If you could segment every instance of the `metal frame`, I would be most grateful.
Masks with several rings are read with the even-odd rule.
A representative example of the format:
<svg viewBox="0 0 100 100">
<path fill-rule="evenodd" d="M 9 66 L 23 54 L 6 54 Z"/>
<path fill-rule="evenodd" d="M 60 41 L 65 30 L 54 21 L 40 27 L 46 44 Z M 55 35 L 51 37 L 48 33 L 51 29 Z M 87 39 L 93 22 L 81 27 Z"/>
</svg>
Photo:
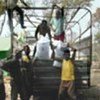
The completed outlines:
<svg viewBox="0 0 100 100">
<path fill-rule="evenodd" d="M 67 7 L 63 9 L 75 9 L 75 11 L 68 22 L 67 23 L 68 26 L 68 23 L 74 23 L 74 24 L 72 27 L 73 27 L 77 24 L 79 24 L 79 21 L 83 19 L 89 12 L 90 16 L 90 24 L 88 28 L 87 26 L 87 30 L 86 28 L 82 33 L 81 31 L 81 27 L 80 30 L 81 34 L 74 40 L 74 42 L 78 39 L 82 37 L 82 35 L 84 35 L 90 28 L 90 56 L 89 60 L 91 64 L 92 58 L 92 15 L 91 11 L 87 8 L 83 7 Z M 81 17 L 77 22 L 76 20 L 75 23 L 73 22 L 75 21 L 71 21 L 75 18 L 75 17 L 77 14 L 81 9 L 83 9 L 87 11 L 82 17 L 81 15 Z M 40 10 L 52 9 L 52 7 L 20 7 L 23 9 L 28 10 L 26 9 Z M 13 33 L 13 30 L 12 21 L 9 22 L 12 23 L 8 26 L 10 26 L 11 33 Z M 13 34 L 11 34 L 12 39 L 13 41 Z M 13 47 L 13 42 L 12 44 L 12 49 Z M 56 8 L 55 7 L 55 9 L 56 9 Z M 80 25 L 79 26 L 80 28 Z M 67 27 L 67 26 L 66 25 L 66 27 Z M 12 52 L 13 52 L 13 51 L 12 50 Z"/>
<path fill-rule="evenodd" d="M 91 11 L 87 8 L 83 7 L 67 7 L 63 9 L 75 9 L 75 10 L 74 14 L 73 14 L 68 22 L 65 23 L 69 24 L 67 23 L 73 23 L 75 24 L 71 27 L 74 27 L 77 23 L 79 26 L 80 28 L 79 22 L 81 20 L 89 13 L 90 15 L 90 23 L 89 27 L 87 27 L 82 33 L 81 31 L 81 27 L 80 29 L 79 27 L 81 34 L 77 37 L 76 38 L 73 42 L 74 42 L 78 39 L 81 38 L 90 28 L 90 56 L 89 61 L 91 64 L 92 58 L 92 15 Z M 25 10 L 29 9 L 38 10 L 43 10 L 52 9 L 52 7 L 22 7 L 22 9 L 27 9 Z M 76 21 L 72 21 L 77 14 L 81 9 L 88 11 Z M 55 9 L 56 9 L 56 8 L 55 7 Z M 67 26 L 66 25 L 66 27 L 67 27 Z"/>
</svg>

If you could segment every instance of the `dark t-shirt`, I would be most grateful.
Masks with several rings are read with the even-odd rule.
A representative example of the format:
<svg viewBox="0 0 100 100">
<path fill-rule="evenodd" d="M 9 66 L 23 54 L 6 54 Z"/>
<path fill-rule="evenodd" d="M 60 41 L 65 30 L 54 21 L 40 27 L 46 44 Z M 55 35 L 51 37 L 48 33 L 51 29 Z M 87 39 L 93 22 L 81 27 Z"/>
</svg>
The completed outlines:
<svg viewBox="0 0 100 100">
<path fill-rule="evenodd" d="M 20 80 L 21 76 L 20 66 L 20 62 L 17 60 L 12 60 L 14 61 L 10 61 L 6 63 L 5 62 L 3 69 L 9 72 L 14 81 L 15 81 L 16 85 L 20 86 L 21 84 L 21 78 Z"/>
</svg>

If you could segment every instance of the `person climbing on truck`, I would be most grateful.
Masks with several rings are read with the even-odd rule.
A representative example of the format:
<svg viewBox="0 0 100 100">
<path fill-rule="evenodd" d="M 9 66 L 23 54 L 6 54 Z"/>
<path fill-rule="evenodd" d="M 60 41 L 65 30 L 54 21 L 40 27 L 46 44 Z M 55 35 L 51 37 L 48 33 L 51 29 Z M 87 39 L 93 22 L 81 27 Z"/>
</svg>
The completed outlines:
<svg viewBox="0 0 100 100">
<path fill-rule="evenodd" d="M 7 12 L 8 13 L 9 23 L 9 25 L 11 20 L 12 22 L 13 12 L 13 11 L 17 11 L 20 16 L 19 20 L 22 28 L 26 28 L 24 25 L 24 13 L 22 9 L 17 5 L 18 0 L 5 0 Z M 28 6 L 23 0 L 19 0 L 26 6 Z"/>
</svg>

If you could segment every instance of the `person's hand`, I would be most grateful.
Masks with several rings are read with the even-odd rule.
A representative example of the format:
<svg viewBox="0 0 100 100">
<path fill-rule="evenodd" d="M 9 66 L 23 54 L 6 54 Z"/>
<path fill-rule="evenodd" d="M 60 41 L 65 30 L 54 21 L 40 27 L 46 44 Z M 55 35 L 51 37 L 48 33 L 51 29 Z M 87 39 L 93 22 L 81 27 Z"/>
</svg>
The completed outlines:
<svg viewBox="0 0 100 100">
<path fill-rule="evenodd" d="M 54 48 L 52 44 L 52 42 L 50 43 L 52 51 L 51 59 L 54 59 L 55 57 L 55 53 Z"/>
<path fill-rule="evenodd" d="M 57 4 L 53 4 L 52 7 L 52 9 L 54 9 L 56 5 Z"/>
<path fill-rule="evenodd" d="M 64 7 L 63 5 L 61 9 L 64 9 Z"/>
<path fill-rule="evenodd" d="M 71 46 L 70 43 L 67 43 L 67 47 L 71 48 L 73 51 L 77 51 L 77 49 Z"/>
<path fill-rule="evenodd" d="M 74 47 L 74 51 L 77 51 L 76 47 L 75 49 Z"/>
</svg>

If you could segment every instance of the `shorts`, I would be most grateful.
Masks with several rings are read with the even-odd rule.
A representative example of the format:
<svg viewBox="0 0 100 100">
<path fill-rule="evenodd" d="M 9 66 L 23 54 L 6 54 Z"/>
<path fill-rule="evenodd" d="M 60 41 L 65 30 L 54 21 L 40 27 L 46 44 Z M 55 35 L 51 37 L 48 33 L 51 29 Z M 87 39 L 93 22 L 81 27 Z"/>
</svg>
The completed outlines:
<svg viewBox="0 0 100 100">
<path fill-rule="evenodd" d="M 64 31 L 59 35 L 54 35 L 54 39 L 57 40 L 65 41 L 64 40 L 65 35 Z"/>
</svg>

